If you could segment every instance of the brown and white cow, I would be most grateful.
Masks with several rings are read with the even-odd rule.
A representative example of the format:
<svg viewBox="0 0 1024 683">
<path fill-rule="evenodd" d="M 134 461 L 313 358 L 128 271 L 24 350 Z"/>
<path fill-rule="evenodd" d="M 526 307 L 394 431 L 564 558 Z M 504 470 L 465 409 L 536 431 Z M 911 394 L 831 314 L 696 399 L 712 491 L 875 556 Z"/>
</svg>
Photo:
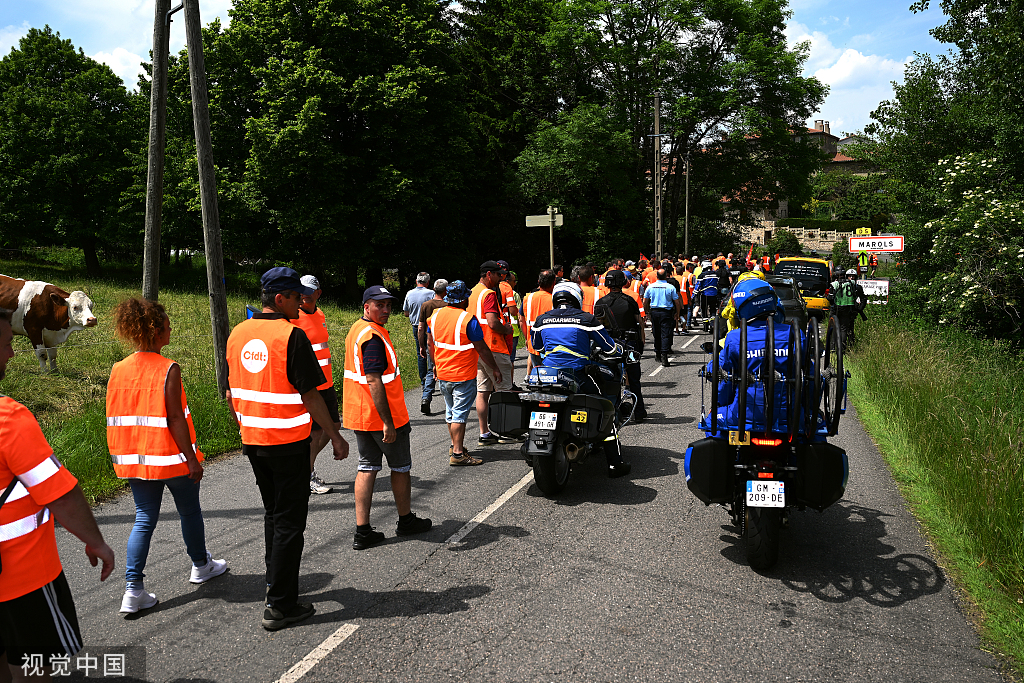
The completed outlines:
<svg viewBox="0 0 1024 683">
<path fill-rule="evenodd" d="M 48 358 L 51 372 L 56 370 L 56 347 L 65 342 L 72 332 L 95 326 L 98 322 L 92 311 L 93 303 L 83 291 L 67 292 L 52 284 L 40 281 L 16 279 L 0 274 L 0 307 L 13 311 L 12 326 L 14 334 L 28 337 L 40 362 L 41 370 L 45 372 Z"/>
</svg>

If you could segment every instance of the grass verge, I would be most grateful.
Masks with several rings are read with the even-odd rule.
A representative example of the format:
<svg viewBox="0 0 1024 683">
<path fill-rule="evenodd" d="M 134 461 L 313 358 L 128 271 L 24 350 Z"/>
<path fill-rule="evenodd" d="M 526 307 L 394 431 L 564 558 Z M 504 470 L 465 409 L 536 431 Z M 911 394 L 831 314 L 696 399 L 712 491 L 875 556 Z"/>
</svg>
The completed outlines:
<svg viewBox="0 0 1024 683">
<path fill-rule="evenodd" d="M 125 482 L 115 477 L 106 445 L 105 408 L 106 386 L 112 365 L 133 351 L 114 337 L 111 310 L 121 299 L 141 294 L 141 273 L 134 282 L 122 273 L 115 279 L 87 279 L 76 269 L 57 262 L 33 260 L 0 260 L 0 272 L 13 277 L 46 280 L 69 291 L 82 289 L 94 300 L 98 327 L 73 334 L 57 353 L 57 373 L 43 374 L 26 337 L 14 337 L 15 356 L 8 365 L 6 378 L 0 382 L 0 391 L 32 409 L 56 455 L 80 481 L 90 502 L 105 498 L 125 488 Z M 171 343 L 162 354 L 179 362 L 200 449 L 209 457 L 240 448 L 239 434 L 225 402 L 217 394 L 208 295 L 194 269 L 181 272 L 165 266 L 160 301 L 166 308 L 172 325 Z M 330 330 L 335 386 L 341 396 L 345 334 L 362 312 L 324 302 L 322 306 Z M 412 387 L 417 378 L 415 348 L 408 320 L 397 313 L 389 320 L 388 328 L 395 346 L 406 387 Z M 228 294 L 229 321 L 232 327 L 243 320 L 246 303 L 257 304 L 258 290 L 247 293 L 238 289 Z"/>
<path fill-rule="evenodd" d="M 883 313 L 858 328 L 857 350 L 850 357 L 850 395 L 866 428 L 878 444 L 901 490 L 944 560 L 946 570 L 975 603 L 981 635 L 1008 660 L 1019 676 L 1024 672 L 1024 482 L 1024 358 L 1005 347 L 951 331 L 933 332 L 905 328 L 893 315 Z"/>
</svg>

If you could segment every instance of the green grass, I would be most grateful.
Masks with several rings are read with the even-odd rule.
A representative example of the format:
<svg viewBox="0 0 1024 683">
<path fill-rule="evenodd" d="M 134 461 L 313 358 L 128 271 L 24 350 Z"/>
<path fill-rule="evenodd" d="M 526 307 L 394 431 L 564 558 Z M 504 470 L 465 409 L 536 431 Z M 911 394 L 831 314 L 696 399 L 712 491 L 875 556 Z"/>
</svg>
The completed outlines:
<svg viewBox="0 0 1024 683">
<path fill-rule="evenodd" d="M 1018 673 L 1024 673 L 1024 389 L 1024 358 L 1008 347 L 952 331 L 908 330 L 895 314 L 878 311 L 869 324 L 858 325 L 857 350 L 851 355 L 850 395 L 863 422 L 880 447 L 900 487 L 943 558 L 947 571 L 975 602 L 983 637 L 1011 660 Z"/>
<path fill-rule="evenodd" d="M 26 337 L 14 337 L 15 356 L 8 365 L 6 378 L 0 382 L 0 391 L 29 407 L 39 420 L 45 435 L 59 458 L 80 481 L 88 498 L 94 502 L 124 489 L 124 482 L 115 477 L 106 446 L 105 421 L 105 394 L 111 366 L 134 350 L 114 337 L 111 310 L 121 299 L 141 294 L 141 274 L 129 268 L 113 269 L 111 279 L 87 279 L 71 253 L 59 252 L 44 259 L 0 260 L 0 272 L 10 276 L 45 280 L 68 290 L 82 289 L 94 300 L 98 327 L 74 333 L 57 353 L 58 372 L 44 375 Z M 166 307 L 172 326 L 171 342 L 162 354 L 179 362 L 200 449 L 209 457 L 241 448 L 238 433 L 225 402 L 219 398 L 216 386 L 208 294 L 205 289 L 205 271 L 163 267 L 160 301 Z M 335 385 L 340 395 L 342 385 L 344 340 L 348 330 L 362 312 L 325 303 L 321 304 L 330 329 Z M 407 388 L 417 381 L 415 349 L 408 320 L 396 313 L 388 324 Z M 258 302 L 256 285 L 244 293 L 251 278 L 242 273 L 228 297 L 229 320 L 232 327 L 244 319 L 244 305 Z"/>
</svg>

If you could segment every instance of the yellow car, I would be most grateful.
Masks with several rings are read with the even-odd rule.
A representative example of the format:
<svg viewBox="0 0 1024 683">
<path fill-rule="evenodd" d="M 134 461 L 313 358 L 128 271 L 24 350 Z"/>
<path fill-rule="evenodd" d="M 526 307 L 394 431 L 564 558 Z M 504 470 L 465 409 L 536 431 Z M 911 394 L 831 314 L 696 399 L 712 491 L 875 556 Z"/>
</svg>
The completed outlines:
<svg viewBox="0 0 1024 683">
<path fill-rule="evenodd" d="M 790 277 L 796 282 L 806 304 L 808 315 L 816 317 L 819 321 L 827 321 L 830 307 L 826 294 L 831 282 L 832 262 L 828 260 L 808 257 L 785 257 L 780 259 L 772 271 L 772 275 Z"/>
</svg>

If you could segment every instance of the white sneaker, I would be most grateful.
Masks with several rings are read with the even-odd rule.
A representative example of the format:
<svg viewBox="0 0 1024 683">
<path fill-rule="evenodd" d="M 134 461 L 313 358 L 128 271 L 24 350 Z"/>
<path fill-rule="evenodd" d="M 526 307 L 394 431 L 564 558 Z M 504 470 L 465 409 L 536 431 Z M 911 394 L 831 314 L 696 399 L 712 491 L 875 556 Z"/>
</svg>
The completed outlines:
<svg viewBox="0 0 1024 683">
<path fill-rule="evenodd" d="M 156 605 L 158 601 L 157 597 L 153 594 L 148 592 L 143 589 L 127 589 L 124 594 L 119 612 L 122 614 L 132 614 L 136 613 L 140 610 L 150 608 Z"/>
<path fill-rule="evenodd" d="M 314 494 L 325 494 L 330 492 L 334 489 L 327 485 L 316 475 L 315 471 L 313 471 L 310 480 L 310 491 Z"/>
<path fill-rule="evenodd" d="M 198 567 L 193 565 L 189 581 L 194 584 L 200 584 L 221 575 L 227 571 L 228 567 L 226 560 L 213 560 L 209 551 L 207 554 L 207 562 L 204 566 Z"/>
</svg>

